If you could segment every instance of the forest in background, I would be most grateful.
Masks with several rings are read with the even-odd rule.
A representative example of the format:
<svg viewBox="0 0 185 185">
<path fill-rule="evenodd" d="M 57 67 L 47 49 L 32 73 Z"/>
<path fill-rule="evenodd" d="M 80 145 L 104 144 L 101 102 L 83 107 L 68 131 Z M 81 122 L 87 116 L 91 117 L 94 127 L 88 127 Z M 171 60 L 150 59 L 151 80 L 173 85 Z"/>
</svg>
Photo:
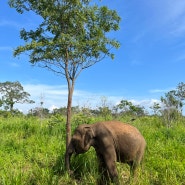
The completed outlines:
<svg viewBox="0 0 185 185">
<path fill-rule="evenodd" d="M 180 82 L 175 89 L 165 93 L 163 97 L 162 95 L 159 100 L 153 103 L 153 105 L 149 108 L 150 110 L 147 109 L 143 106 L 139 105 L 135 105 L 130 101 L 122 99 L 117 105 L 110 105 L 106 97 L 102 97 L 100 103 L 96 108 L 92 108 L 87 106 L 78 106 L 72 107 L 72 114 L 78 114 L 82 116 L 80 117 L 87 116 L 92 116 L 96 117 L 100 116 L 104 118 L 104 120 L 108 120 L 111 118 L 116 119 L 123 116 L 130 116 L 132 120 L 142 116 L 149 116 L 153 115 L 158 116 L 163 118 L 163 122 L 166 126 L 170 127 L 172 122 L 178 119 L 183 116 L 183 109 L 185 97 L 185 84 L 182 82 Z M 49 118 L 52 116 L 61 115 L 66 117 L 67 113 L 67 107 L 56 108 L 51 111 L 43 106 L 44 104 L 44 100 L 40 100 L 40 106 L 29 110 L 28 114 L 24 115 L 20 110 L 14 108 L 15 104 L 20 103 L 24 104 L 25 103 L 29 103 L 31 104 L 36 103 L 32 100 L 29 99 L 31 95 L 27 92 L 25 92 L 23 87 L 19 81 L 13 82 L 8 81 L 0 83 L 0 116 L 6 117 L 17 116 L 29 116 L 27 117 L 33 116 L 38 117 L 41 119 Z"/>
</svg>

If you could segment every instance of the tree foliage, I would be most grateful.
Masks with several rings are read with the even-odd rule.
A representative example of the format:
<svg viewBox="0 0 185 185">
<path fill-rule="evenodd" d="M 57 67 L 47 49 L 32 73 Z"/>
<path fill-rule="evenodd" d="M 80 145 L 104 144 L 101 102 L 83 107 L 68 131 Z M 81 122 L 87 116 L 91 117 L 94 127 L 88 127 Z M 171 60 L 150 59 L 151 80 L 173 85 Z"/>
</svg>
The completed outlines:
<svg viewBox="0 0 185 185">
<path fill-rule="evenodd" d="M 180 82 L 177 87 L 176 90 L 176 94 L 175 95 L 178 99 L 178 100 L 180 103 L 180 109 L 182 110 L 180 110 L 182 114 L 183 104 L 184 106 L 185 94 L 185 83 L 181 82 Z"/>
<path fill-rule="evenodd" d="M 185 98 L 185 84 L 180 82 L 175 90 L 172 90 L 166 93 L 164 97 L 162 95 L 161 99 L 162 107 L 161 112 L 164 119 L 165 123 L 168 127 L 171 126 L 172 122 L 178 118 L 180 116 L 182 116 L 182 112 L 184 103 L 183 102 Z"/>
<path fill-rule="evenodd" d="M 149 108 L 153 110 L 154 114 L 155 115 L 159 115 L 160 113 L 161 106 L 159 102 L 154 102 L 152 106 Z"/>
<path fill-rule="evenodd" d="M 0 83 L 0 92 L 2 95 L 0 102 L 1 105 L 4 105 L 5 109 L 8 110 L 13 111 L 14 104 L 19 103 L 34 103 L 34 101 L 29 99 L 30 94 L 24 91 L 23 87 L 22 86 L 18 81 L 14 82 L 6 81 L 7 82 Z"/>
<path fill-rule="evenodd" d="M 133 105 L 133 103 L 127 100 L 121 100 L 120 103 L 114 108 L 118 111 L 116 112 L 120 112 L 120 114 L 129 114 L 133 116 L 142 116 L 146 114 L 145 111 L 144 107 L 142 107 L 139 105 Z"/>
<path fill-rule="evenodd" d="M 71 116 L 72 98 L 75 82 L 76 79 L 83 70 L 99 62 L 107 56 L 113 59 L 114 55 L 111 51 L 112 48 L 119 48 L 119 42 L 108 37 L 107 34 L 112 31 L 117 31 L 119 27 L 120 18 L 115 10 L 110 10 L 105 6 L 99 7 L 90 0 L 36 0 L 38 1 L 30 0 L 9 0 L 9 5 L 15 8 L 19 13 L 23 13 L 25 11 L 32 11 L 38 15 L 40 15 L 42 19 L 42 23 L 34 30 L 27 31 L 23 28 L 20 33 L 21 39 L 25 40 L 25 45 L 17 47 L 14 52 L 15 56 L 28 51 L 29 58 L 29 62 L 34 65 L 37 64 L 41 67 L 46 68 L 60 75 L 65 76 L 68 86 L 67 120 L 66 123 L 66 149 L 71 139 Z"/>
<path fill-rule="evenodd" d="M 172 90 L 170 91 L 166 93 L 165 92 L 165 97 L 161 97 L 161 101 L 164 105 L 166 108 L 174 108 L 178 110 L 181 110 L 182 106 L 182 102 L 178 99 L 176 95 L 176 91 L 174 90 Z"/>
<path fill-rule="evenodd" d="M 30 62 L 33 64 L 38 64 L 42 67 L 48 68 L 58 74 L 63 75 L 72 79 L 76 79 L 82 70 L 91 66 L 100 61 L 106 56 L 114 57 L 113 53 L 110 52 L 113 47 L 118 48 L 119 44 L 115 39 L 111 39 L 106 36 L 107 32 L 118 30 L 119 26 L 118 25 L 120 18 L 115 11 L 110 10 L 105 6 L 99 8 L 97 5 L 90 5 L 90 1 L 84 0 L 73 0 L 75 1 L 67 0 L 53 0 L 49 1 L 41 0 L 37 1 L 29 0 L 10 0 L 9 2 L 10 6 L 15 8 L 18 12 L 22 13 L 25 11 L 32 11 L 41 16 L 42 18 L 42 23 L 34 30 L 27 31 L 23 28 L 20 33 L 21 39 L 25 40 L 25 45 L 17 47 L 14 53 L 15 56 L 28 51 Z"/>
</svg>

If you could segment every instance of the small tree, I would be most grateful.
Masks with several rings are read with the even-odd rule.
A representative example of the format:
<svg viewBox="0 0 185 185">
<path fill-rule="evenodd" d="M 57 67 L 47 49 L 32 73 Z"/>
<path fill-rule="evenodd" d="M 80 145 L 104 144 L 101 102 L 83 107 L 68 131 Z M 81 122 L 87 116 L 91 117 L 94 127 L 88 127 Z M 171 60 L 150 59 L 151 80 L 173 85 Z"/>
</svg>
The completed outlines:
<svg viewBox="0 0 185 185">
<path fill-rule="evenodd" d="M 14 104 L 19 103 L 23 104 L 24 103 L 34 103 L 34 101 L 29 99 L 30 94 L 24 91 L 23 87 L 22 86 L 18 81 L 14 82 L 12 82 L 6 81 L 8 82 L 0 83 L 0 92 L 2 95 L 1 104 L 3 104 L 6 110 L 10 110 L 12 113 L 14 106 Z"/>
<path fill-rule="evenodd" d="M 176 91 L 175 95 L 178 99 L 179 100 L 179 104 L 180 106 L 179 107 L 182 115 L 183 108 L 185 97 L 185 83 L 181 82 L 182 83 L 179 83 L 176 89 Z"/>
<path fill-rule="evenodd" d="M 161 101 L 163 105 L 162 110 L 161 108 L 161 113 L 164 119 L 166 126 L 169 127 L 171 126 L 171 123 L 179 117 L 180 114 L 181 116 L 182 102 L 181 103 L 180 99 L 178 99 L 176 95 L 176 91 L 174 90 L 172 90 L 170 91 L 166 93 L 165 92 L 165 97 L 161 97 Z"/>
<path fill-rule="evenodd" d="M 173 108 L 180 112 L 181 112 L 182 107 L 182 103 L 180 99 L 176 97 L 178 96 L 175 94 L 177 94 L 175 90 L 172 90 L 170 91 L 166 93 L 165 92 L 165 97 L 161 97 L 161 101 L 166 108 L 171 108 L 169 109 Z"/>
<path fill-rule="evenodd" d="M 101 102 L 99 108 L 98 106 L 99 115 L 101 116 L 106 120 L 108 120 L 112 118 L 112 112 L 108 101 L 106 97 L 102 96 L 104 97 L 101 97 Z"/>
<path fill-rule="evenodd" d="M 30 58 L 30 63 L 35 64 L 39 64 L 40 67 L 46 68 L 60 75 L 65 76 L 68 86 L 67 118 L 66 125 L 66 150 L 71 139 L 71 116 L 72 98 L 76 79 L 83 70 L 99 62 L 107 56 L 114 58 L 114 54 L 110 52 L 112 48 L 118 48 L 119 44 L 115 39 L 111 39 L 105 35 L 111 31 L 115 31 L 119 29 L 120 18 L 115 10 L 110 10 L 105 6 L 99 7 L 95 4 L 91 3 L 91 0 L 47 0 L 39 0 L 35 1 L 31 0 L 9 0 L 10 6 L 15 8 L 19 13 L 23 13 L 25 11 L 32 11 L 41 16 L 43 21 L 36 30 L 31 30 L 27 32 L 25 29 L 21 30 L 21 37 L 25 42 L 25 46 L 20 46 L 15 50 L 14 55 L 18 55 L 27 51 Z"/>
<path fill-rule="evenodd" d="M 28 113 L 28 117 L 29 115 L 41 117 L 39 118 L 42 119 L 45 117 L 49 116 L 50 115 L 49 110 L 50 109 L 45 108 L 41 107 L 43 108 L 39 107 L 35 107 L 35 108 L 29 110 Z"/>
<path fill-rule="evenodd" d="M 120 103 L 115 107 L 117 107 L 117 111 L 121 113 L 119 114 L 125 114 L 135 116 L 141 116 L 145 115 L 145 112 L 144 107 L 142 107 L 138 105 L 133 105 L 133 103 L 129 101 L 125 100 L 121 100 Z"/>
<path fill-rule="evenodd" d="M 153 110 L 154 114 L 155 115 L 159 115 L 160 113 L 160 111 L 161 107 L 159 103 L 155 102 L 154 103 L 154 104 L 149 108 Z"/>
</svg>

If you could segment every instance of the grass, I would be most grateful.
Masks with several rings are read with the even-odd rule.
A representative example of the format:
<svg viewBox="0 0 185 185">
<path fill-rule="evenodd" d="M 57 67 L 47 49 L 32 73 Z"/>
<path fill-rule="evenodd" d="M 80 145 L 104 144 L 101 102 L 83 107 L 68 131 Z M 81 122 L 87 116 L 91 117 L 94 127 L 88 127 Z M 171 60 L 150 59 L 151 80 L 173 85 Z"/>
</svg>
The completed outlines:
<svg viewBox="0 0 185 185">
<path fill-rule="evenodd" d="M 97 171 L 97 162 L 95 153 L 92 147 L 87 153 L 72 158 L 72 167 L 75 172 L 74 175 L 70 176 L 65 172 L 64 167 L 65 139 L 65 119 L 53 118 L 42 120 L 35 118 L 21 117 L 0 118 L 0 185 L 70 185 L 85 185 L 90 184 L 94 185 L 99 175 Z M 131 123 L 141 131 L 147 142 L 147 147 L 144 160 L 142 167 L 138 169 L 138 174 L 136 179 L 129 181 L 129 169 L 127 165 L 118 163 L 117 166 L 120 178 L 122 183 L 132 185 L 185 185 L 184 181 L 185 177 L 185 120 L 181 120 L 174 123 L 172 127 L 166 128 L 162 123 L 160 118 L 154 117 L 143 117 Z M 98 118 L 94 118 L 88 121 L 90 123 Z M 126 120 L 121 117 L 122 122 Z M 76 124 L 74 123 L 73 129 Z"/>
</svg>

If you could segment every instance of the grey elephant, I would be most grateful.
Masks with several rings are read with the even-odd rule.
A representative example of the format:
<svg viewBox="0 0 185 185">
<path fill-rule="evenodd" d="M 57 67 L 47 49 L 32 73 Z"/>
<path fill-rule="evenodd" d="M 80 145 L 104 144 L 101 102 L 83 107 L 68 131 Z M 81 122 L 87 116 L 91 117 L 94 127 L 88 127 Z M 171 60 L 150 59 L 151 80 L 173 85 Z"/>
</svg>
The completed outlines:
<svg viewBox="0 0 185 185">
<path fill-rule="evenodd" d="M 75 130 L 70 143 L 66 151 L 66 155 L 69 161 L 67 167 L 70 171 L 69 163 L 70 165 L 70 158 L 73 153 L 77 154 L 81 154 L 87 152 L 92 145 L 95 149 L 96 153 L 99 160 L 99 172 L 102 174 L 98 184 L 107 184 L 110 180 L 119 184 L 118 173 L 116 167 L 116 162 L 126 163 L 130 166 L 130 170 L 133 175 L 136 168 L 140 163 L 143 157 L 146 145 L 145 139 L 138 130 L 137 128 L 128 124 L 123 123 L 119 121 L 106 121 L 104 122 L 100 122 L 92 124 L 79 125 Z"/>
</svg>

